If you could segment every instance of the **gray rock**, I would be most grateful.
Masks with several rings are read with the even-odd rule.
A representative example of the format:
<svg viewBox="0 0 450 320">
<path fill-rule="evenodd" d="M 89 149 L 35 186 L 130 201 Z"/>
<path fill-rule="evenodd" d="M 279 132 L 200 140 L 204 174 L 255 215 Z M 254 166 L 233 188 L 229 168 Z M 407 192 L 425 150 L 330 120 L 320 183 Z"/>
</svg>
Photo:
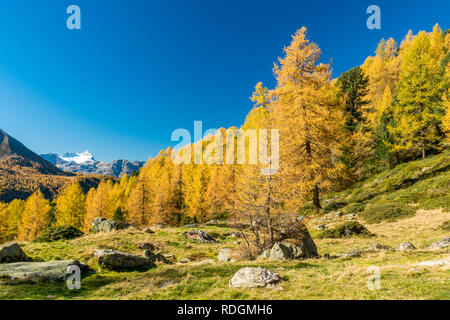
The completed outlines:
<svg viewBox="0 0 450 320">
<path fill-rule="evenodd" d="M 136 246 L 140 249 L 145 250 L 155 251 L 155 247 L 152 243 L 144 242 L 142 243 L 140 243 Z"/>
<path fill-rule="evenodd" d="M 354 214 L 348 214 L 347 216 L 347 220 L 351 221 L 356 219 L 356 215 Z"/>
<path fill-rule="evenodd" d="M 161 263 L 170 264 L 171 262 L 163 255 L 159 253 L 155 253 L 151 250 L 145 250 L 144 253 L 144 257 L 148 258 L 151 262 L 152 263 Z"/>
<path fill-rule="evenodd" d="M 281 281 L 281 277 L 277 274 L 271 271 L 272 270 L 267 271 L 265 269 L 258 267 L 259 268 L 245 267 L 236 272 L 236 273 L 229 282 L 229 288 L 248 288 L 259 287 L 261 288 L 276 284 Z"/>
<path fill-rule="evenodd" d="M 189 228 L 195 228 L 199 225 L 197 224 L 187 224 L 182 227 Z"/>
<path fill-rule="evenodd" d="M 318 230 L 325 230 L 327 228 L 325 224 L 322 224 L 318 226 L 315 228 Z"/>
<path fill-rule="evenodd" d="M 185 233 L 184 236 L 189 239 L 196 240 L 198 240 L 202 242 L 217 242 L 215 239 L 210 236 L 205 232 L 200 230 L 196 230 L 194 231 L 190 231 Z"/>
<path fill-rule="evenodd" d="M 403 242 L 405 243 L 401 243 L 397 248 L 398 251 L 405 251 L 414 250 L 416 249 L 414 245 L 412 243 L 408 242 Z"/>
<path fill-rule="evenodd" d="M 324 258 L 329 259 L 350 258 L 360 257 L 362 254 L 362 252 L 358 249 L 354 249 L 344 254 L 334 255 L 325 254 L 324 257 Z"/>
<path fill-rule="evenodd" d="M 347 253 L 340 256 L 340 257 L 345 258 L 350 258 L 359 257 L 363 254 L 362 253 L 359 249 L 354 249 L 352 250 Z"/>
<path fill-rule="evenodd" d="M 26 255 L 18 244 L 14 242 L 9 242 L 11 243 L 7 243 L 0 246 L 0 263 L 5 263 L 22 262 L 31 261 L 31 259 Z"/>
<path fill-rule="evenodd" d="M 180 260 L 179 259 L 179 263 L 186 264 L 190 262 L 191 260 L 188 258 L 184 258 Z"/>
<path fill-rule="evenodd" d="M 176 258 L 174 254 L 161 254 L 167 259 L 174 259 L 175 261 Z"/>
<path fill-rule="evenodd" d="M 389 251 L 393 250 L 393 248 L 377 243 L 374 244 L 374 245 L 367 249 L 365 251 L 369 253 L 377 252 L 382 251 Z"/>
<path fill-rule="evenodd" d="M 232 256 L 231 254 L 232 250 L 229 248 L 223 248 L 225 249 L 220 249 L 219 252 L 218 257 L 218 261 L 227 262 L 231 261 L 232 260 Z"/>
<path fill-rule="evenodd" d="M 103 267 L 107 269 L 113 270 L 122 269 L 135 268 L 147 266 L 150 267 L 154 266 L 152 261 L 149 258 L 130 254 L 115 250 L 95 250 L 94 254 L 98 259 L 99 264 Z"/>
<path fill-rule="evenodd" d="M 92 221 L 91 226 L 90 232 L 94 233 L 103 232 L 110 232 L 114 230 L 122 230 L 130 228 L 132 225 L 122 222 L 115 221 L 111 220 L 106 220 L 108 219 L 101 217 L 97 217 L 99 218 L 96 218 Z"/>
<path fill-rule="evenodd" d="M 74 265 L 80 267 L 81 271 L 85 271 L 87 267 L 76 260 L 65 260 L 63 261 L 33 262 L 23 262 L 4 264 L 0 265 L 0 280 L 3 280 L 8 283 L 29 283 L 50 282 L 66 280 L 69 275 L 68 272 L 68 267 Z"/>
<path fill-rule="evenodd" d="M 445 237 L 440 241 L 433 243 L 430 247 L 430 249 L 440 249 L 445 248 L 449 246 L 450 246 L 450 237 Z"/>
<path fill-rule="evenodd" d="M 258 258 L 258 260 L 268 259 L 269 260 L 293 260 L 298 259 L 313 258 L 318 257 L 317 249 L 311 237 L 310 236 L 305 238 L 301 244 L 294 244 L 287 241 L 279 242 L 275 243 L 272 248 L 264 251 Z"/>
<path fill-rule="evenodd" d="M 207 221 L 206 224 L 209 225 L 214 225 L 219 223 L 219 220 L 215 219 L 209 221 Z"/>
<path fill-rule="evenodd" d="M 417 266 L 425 266 L 429 267 L 442 266 L 450 264 L 450 260 L 446 259 L 441 259 L 443 260 L 428 261 L 424 261 L 417 264 Z"/>
</svg>

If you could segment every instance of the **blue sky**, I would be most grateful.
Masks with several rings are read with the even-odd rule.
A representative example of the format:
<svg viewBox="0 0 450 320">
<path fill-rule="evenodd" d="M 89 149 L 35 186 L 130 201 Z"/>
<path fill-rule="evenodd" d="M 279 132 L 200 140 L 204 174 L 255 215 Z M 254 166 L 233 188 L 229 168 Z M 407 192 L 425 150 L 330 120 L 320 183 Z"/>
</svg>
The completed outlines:
<svg viewBox="0 0 450 320">
<path fill-rule="evenodd" d="M 362 63 L 367 56 L 373 53 L 379 40 L 391 36 L 400 41 L 409 29 L 430 31 L 437 21 L 444 30 L 450 28 L 450 2 L 446 0 L 408 1 L 353 1 L 213 0 L 69 0 L 16 0 L 0 2 L 0 127 L 38 153 L 90 150 L 99 160 L 110 161 L 117 158 L 145 160 L 167 146 L 178 144 L 170 141 L 172 130 L 185 128 L 193 132 L 193 120 L 202 120 L 204 129 L 241 125 L 252 106 L 249 97 L 255 84 L 260 80 L 269 87 L 275 86 L 272 68 L 283 47 L 289 44 L 291 34 L 302 26 L 307 26 L 309 38 L 321 46 L 324 61 L 333 60 L 334 76 Z M 67 30 L 66 25 L 66 8 L 72 4 L 79 5 L 82 15 L 82 30 Z M 368 30 L 366 8 L 372 4 L 380 5 L 382 17 L 381 30 Z"/>
</svg>

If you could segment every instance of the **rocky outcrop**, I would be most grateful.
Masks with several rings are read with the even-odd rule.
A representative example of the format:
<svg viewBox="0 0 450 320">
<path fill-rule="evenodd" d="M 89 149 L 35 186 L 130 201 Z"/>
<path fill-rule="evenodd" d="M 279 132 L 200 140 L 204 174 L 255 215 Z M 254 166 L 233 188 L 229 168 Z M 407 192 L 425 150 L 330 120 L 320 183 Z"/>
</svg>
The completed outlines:
<svg viewBox="0 0 450 320">
<path fill-rule="evenodd" d="M 26 255 L 18 244 L 14 242 L 10 242 L 3 245 L 0 245 L 0 263 L 5 263 L 22 262 L 31 261 L 31 259 Z"/>
<path fill-rule="evenodd" d="M 130 269 L 142 267 L 150 267 L 154 266 L 152 261 L 148 258 L 143 256 L 139 256 L 122 252 L 117 250 L 95 250 L 94 254 L 98 259 L 99 264 L 103 267 L 110 270 Z"/>
<path fill-rule="evenodd" d="M 391 251 L 394 249 L 391 247 L 387 246 L 377 243 L 374 244 L 374 245 L 365 250 L 365 252 L 370 253 L 372 253 L 382 251 Z"/>
<path fill-rule="evenodd" d="M 95 160 L 93 156 L 89 151 L 86 151 L 81 153 L 67 153 L 63 155 L 53 154 L 55 153 L 41 154 L 41 157 L 45 159 L 60 169 L 64 171 L 76 173 L 91 174 L 106 175 L 121 178 L 126 174 L 129 176 L 135 171 L 139 171 L 145 164 L 145 162 L 135 161 L 133 162 L 126 160 L 119 159 L 112 162 L 104 162 Z"/>
<path fill-rule="evenodd" d="M 407 251 L 414 250 L 417 248 L 410 242 L 403 242 L 405 243 L 401 243 L 397 248 L 398 251 Z"/>
<path fill-rule="evenodd" d="M 159 253 L 156 253 L 151 250 L 145 250 L 144 253 L 144 257 L 148 258 L 152 264 L 156 263 L 160 263 L 169 264 L 172 262 L 165 258 L 165 256 Z"/>
<path fill-rule="evenodd" d="M 323 257 L 327 259 L 331 259 L 348 258 L 353 258 L 360 257 L 362 254 L 361 249 L 360 251 L 357 247 L 356 249 L 353 249 L 348 252 L 343 254 L 335 255 L 325 254 Z"/>
<path fill-rule="evenodd" d="M 429 248 L 433 250 L 446 248 L 450 246 L 450 237 L 445 237 L 440 241 L 433 243 Z"/>
<path fill-rule="evenodd" d="M 47 282 L 62 281 L 68 279 L 66 278 L 72 274 L 68 272 L 68 266 L 79 266 L 81 271 L 85 271 L 87 267 L 76 260 L 64 260 L 62 261 L 34 262 L 23 262 L 3 264 L 0 265 L 0 281 L 2 280 L 7 283 L 34 283 Z"/>
<path fill-rule="evenodd" d="M 362 253 L 359 249 L 354 249 L 342 255 L 340 255 L 340 258 L 350 258 L 359 257 L 363 254 Z"/>
<path fill-rule="evenodd" d="M 196 231 L 190 231 L 185 233 L 184 236 L 189 239 L 196 240 L 203 242 L 217 242 L 216 240 L 203 231 L 199 230 L 194 230 Z"/>
<path fill-rule="evenodd" d="M 434 267 L 438 266 L 442 266 L 449 265 L 450 264 L 450 260 L 448 259 L 441 259 L 443 260 L 428 261 L 424 261 L 417 264 L 417 266 Z"/>
<path fill-rule="evenodd" d="M 92 221 L 91 226 L 90 232 L 92 233 L 105 232 L 110 232 L 116 230 L 123 230 L 132 227 L 132 225 L 122 222 L 115 221 L 111 220 L 106 220 L 108 219 L 101 217 L 97 217 L 99 218 L 96 218 Z"/>
<path fill-rule="evenodd" d="M 275 285 L 281 281 L 281 277 L 277 274 L 269 270 L 264 269 L 259 267 L 257 268 L 247 267 L 239 270 L 235 274 L 229 282 L 229 287 L 234 288 L 249 288 L 258 287 L 262 288 L 271 285 Z"/>
<path fill-rule="evenodd" d="M 268 259 L 269 260 L 294 260 L 299 259 L 314 258 L 318 257 L 317 249 L 312 239 L 308 232 L 302 243 L 296 244 L 286 241 L 278 242 L 274 244 L 272 248 L 265 250 L 258 258 L 258 260 Z"/>
</svg>

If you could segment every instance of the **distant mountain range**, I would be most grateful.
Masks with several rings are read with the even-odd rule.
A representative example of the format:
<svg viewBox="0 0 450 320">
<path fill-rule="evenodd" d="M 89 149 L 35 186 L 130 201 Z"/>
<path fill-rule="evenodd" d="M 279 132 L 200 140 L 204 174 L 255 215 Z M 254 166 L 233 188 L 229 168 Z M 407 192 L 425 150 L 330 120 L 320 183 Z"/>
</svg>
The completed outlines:
<svg viewBox="0 0 450 320">
<path fill-rule="evenodd" d="M 103 162 L 95 160 L 94 156 L 89 151 L 85 151 L 80 153 L 75 153 L 71 152 L 60 155 L 52 153 L 44 154 L 40 156 L 60 169 L 64 171 L 76 173 L 90 174 L 107 175 L 121 178 L 124 174 L 131 175 L 133 171 L 137 171 L 146 164 L 144 162 L 136 161 L 132 162 L 120 159 L 112 162 Z"/>
<path fill-rule="evenodd" d="M 9 202 L 15 199 L 25 199 L 39 188 L 47 199 L 53 199 L 58 193 L 61 188 L 75 180 L 79 182 L 82 187 L 86 192 L 92 187 L 96 187 L 101 179 L 101 176 L 85 175 L 79 175 L 69 172 L 65 172 L 27 148 L 23 144 L 0 129 L 0 202 Z"/>
</svg>

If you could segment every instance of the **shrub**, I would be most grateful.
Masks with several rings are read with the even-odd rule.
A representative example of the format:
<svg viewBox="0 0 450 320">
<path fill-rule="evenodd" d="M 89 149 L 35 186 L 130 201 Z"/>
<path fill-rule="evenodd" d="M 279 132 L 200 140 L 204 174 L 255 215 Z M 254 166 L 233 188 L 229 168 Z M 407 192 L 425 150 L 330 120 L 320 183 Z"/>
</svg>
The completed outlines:
<svg viewBox="0 0 450 320">
<path fill-rule="evenodd" d="M 364 210 L 361 215 L 367 223 L 372 224 L 380 223 L 384 221 L 393 222 L 414 215 L 415 211 L 412 207 L 407 204 L 403 204 L 391 203 L 379 203 L 372 205 Z"/>
<path fill-rule="evenodd" d="M 49 242 L 61 240 L 69 240 L 80 237 L 84 234 L 83 233 L 77 229 L 69 225 L 64 225 L 66 226 L 60 226 L 47 228 L 42 235 L 35 239 L 34 241 L 39 242 Z"/>
<path fill-rule="evenodd" d="M 181 218 L 180 225 L 183 226 L 189 224 L 193 224 L 197 222 L 195 218 L 192 218 L 186 215 L 185 215 Z"/>
<path fill-rule="evenodd" d="M 355 221 L 351 221 L 343 224 L 337 227 L 332 229 L 326 230 L 318 237 L 321 238 L 342 238 L 352 236 L 371 237 L 376 235 L 371 233 L 368 229 L 359 223 Z"/>
<path fill-rule="evenodd" d="M 450 220 L 447 220 L 449 221 L 445 221 L 442 225 L 441 228 L 446 231 L 450 231 Z"/>
<path fill-rule="evenodd" d="M 113 220 L 114 221 L 120 222 L 124 222 L 125 218 L 124 220 L 124 214 L 121 208 L 122 207 L 118 207 L 115 211 L 114 213 Z"/>
<path fill-rule="evenodd" d="M 363 203 L 352 203 L 343 208 L 344 213 L 347 214 L 355 214 L 363 211 L 365 207 L 365 204 Z"/>
</svg>

